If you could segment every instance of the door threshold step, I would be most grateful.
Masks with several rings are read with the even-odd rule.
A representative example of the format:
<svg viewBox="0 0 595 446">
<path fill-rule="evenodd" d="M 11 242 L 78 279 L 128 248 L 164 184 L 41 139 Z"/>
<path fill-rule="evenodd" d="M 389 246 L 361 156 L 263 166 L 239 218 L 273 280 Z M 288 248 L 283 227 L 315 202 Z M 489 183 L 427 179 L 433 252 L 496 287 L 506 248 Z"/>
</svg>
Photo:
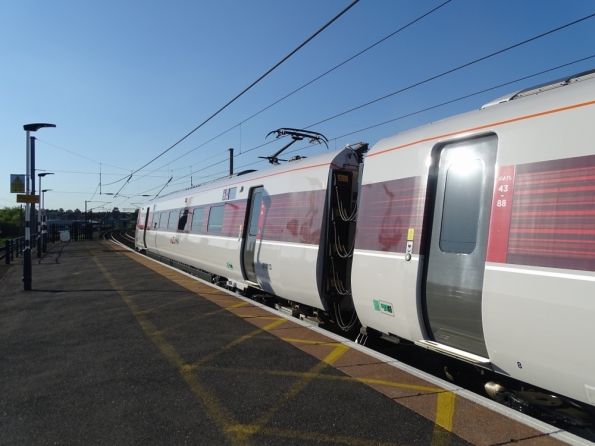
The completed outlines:
<svg viewBox="0 0 595 446">
<path fill-rule="evenodd" d="M 425 340 L 421 340 L 413 342 L 417 345 L 433 351 L 453 357 L 486 369 L 492 370 L 492 365 L 489 359 L 461 350 L 442 344 L 433 341 Z"/>
</svg>

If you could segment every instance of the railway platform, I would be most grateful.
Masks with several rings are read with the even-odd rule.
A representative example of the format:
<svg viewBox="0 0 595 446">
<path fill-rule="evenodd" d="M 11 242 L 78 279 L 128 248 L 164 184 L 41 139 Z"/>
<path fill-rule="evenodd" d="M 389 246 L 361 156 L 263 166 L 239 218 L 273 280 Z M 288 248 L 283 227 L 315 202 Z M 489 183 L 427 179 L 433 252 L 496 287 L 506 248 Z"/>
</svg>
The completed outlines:
<svg viewBox="0 0 595 446">
<path fill-rule="evenodd" d="M 592 444 L 571 434 L 507 410 L 497 404 L 334 335 L 237 296 L 104 240 L 55 244 L 33 267 L 33 291 L 22 291 L 22 265 L 1 266 L 0 281 L 0 443 L 14 445 L 57 444 L 336 445 L 525 445 Z"/>
</svg>

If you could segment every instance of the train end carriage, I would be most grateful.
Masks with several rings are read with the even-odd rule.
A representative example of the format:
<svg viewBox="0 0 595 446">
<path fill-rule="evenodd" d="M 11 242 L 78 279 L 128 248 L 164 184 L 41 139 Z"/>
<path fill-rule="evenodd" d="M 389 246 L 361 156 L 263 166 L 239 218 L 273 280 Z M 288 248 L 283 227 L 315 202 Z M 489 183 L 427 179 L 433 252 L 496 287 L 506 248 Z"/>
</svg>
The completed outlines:
<svg viewBox="0 0 595 446">
<path fill-rule="evenodd" d="M 595 403 L 595 286 L 595 75 L 592 71 L 502 98 L 483 108 L 381 140 L 367 154 L 360 195 L 360 206 L 352 272 L 353 300 L 362 325 L 496 372 L 590 405 Z"/>
<path fill-rule="evenodd" d="M 137 226 L 137 248 L 226 279 L 229 286 L 254 293 L 260 292 L 280 297 L 295 304 L 325 311 L 332 307 L 329 302 L 340 299 L 339 292 L 348 287 L 350 262 L 338 254 L 352 247 L 355 234 L 355 211 L 363 146 L 358 146 L 290 162 L 261 171 L 232 176 L 153 200 L 141 209 L 139 219 L 143 224 Z"/>
</svg>

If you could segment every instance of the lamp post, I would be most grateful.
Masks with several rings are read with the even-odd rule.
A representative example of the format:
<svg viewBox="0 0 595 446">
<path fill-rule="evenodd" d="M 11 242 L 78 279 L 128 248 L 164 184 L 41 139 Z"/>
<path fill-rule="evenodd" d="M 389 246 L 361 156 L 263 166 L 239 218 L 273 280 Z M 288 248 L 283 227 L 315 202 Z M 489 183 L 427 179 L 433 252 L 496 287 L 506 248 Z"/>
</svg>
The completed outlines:
<svg viewBox="0 0 595 446">
<path fill-rule="evenodd" d="M 35 138 L 30 136 L 30 132 L 35 132 L 41 128 L 52 127 L 57 127 L 53 124 L 41 123 L 35 123 L 22 126 L 26 132 L 26 180 L 25 182 L 27 195 L 35 195 L 35 186 L 34 182 L 35 168 L 35 154 L 34 150 L 35 146 Z M 25 218 L 25 247 L 23 253 L 23 276 L 24 290 L 31 290 L 32 284 L 32 267 L 30 237 L 31 235 L 30 229 L 31 211 L 35 206 L 31 208 L 29 203 L 26 203 Z"/>
<path fill-rule="evenodd" d="M 41 226 L 42 234 L 42 250 L 44 254 L 47 250 L 47 223 L 46 225 L 47 218 L 45 208 L 45 192 L 51 191 L 53 189 L 44 189 L 46 190 L 41 190 L 42 194 L 41 208 L 42 222 Z"/>
<path fill-rule="evenodd" d="M 38 218 L 37 253 L 37 257 L 40 258 L 42 251 L 45 252 L 44 246 L 46 246 L 44 240 L 45 232 L 42 227 L 42 209 L 44 209 L 43 202 L 43 198 L 40 206 L 40 210 L 38 213 Z M 55 173 L 48 172 L 38 173 L 39 183 L 39 190 L 41 194 L 42 190 L 41 185 L 42 178 L 48 175 L 52 175 Z"/>
</svg>

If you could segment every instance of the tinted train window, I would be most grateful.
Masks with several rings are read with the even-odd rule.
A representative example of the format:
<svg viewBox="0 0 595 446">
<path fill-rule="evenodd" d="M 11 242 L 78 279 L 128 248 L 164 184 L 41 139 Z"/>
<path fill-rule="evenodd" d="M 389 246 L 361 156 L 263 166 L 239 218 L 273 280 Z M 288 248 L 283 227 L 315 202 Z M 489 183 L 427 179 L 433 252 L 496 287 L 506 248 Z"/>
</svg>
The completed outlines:
<svg viewBox="0 0 595 446">
<path fill-rule="evenodd" d="M 167 212 L 163 212 L 160 214 L 159 227 L 161 229 L 166 229 L 167 225 L 167 220 L 168 216 Z"/>
<path fill-rule="evenodd" d="M 249 226 L 249 236 L 257 236 L 258 230 L 258 226 L 260 215 L 260 210 L 262 199 L 262 192 L 258 191 L 260 192 L 255 193 L 253 199 L 253 205 L 252 207 L 253 211 L 251 215 Z"/>
<path fill-rule="evenodd" d="M 194 232 L 198 232 L 202 231 L 204 219 L 204 208 L 196 208 L 198 209 L 194 209 L 193 213 L 191 229 Z"/>
<path fill-rule="evenodd" d="M 440 249 L 444 252 L 467 254 L 472 253 L 475 249 L 477 237 L 482 189 L 483 169 L 483 161 L 475 159 L 452 163 L 447 172 L 445 189 L 441 231 L 440 236 Z"/>
<path fill-rule="evenodd" d="M 167 228 L 169 230 L 174 230 L 177 228 L 178 218 L 178 211 L 170 211 L 169 216 L 169 220 Z"/>
<path fill-rule="evenodd" d="M 159 213 L 154 213 L 152 219 L 152 228 L 154 229 L 158 228 L 159 223 L 159 219 L 160 215 Z"/>
<path fill-rule="evenodd" d="M 222 231 L 224 212 L 225 206 L 214 206 L 210 208 L 207 229 L 208 232 L 215 232 L 217 233 Z"/>
<path fill-rule="evenodd" d="M 188 210 L 185 209 L 185 210 L 180 211 L 180 214 L 178 224 L 178 230 L 183 230 L 185 229 L 188 217 Z"/>
</svg>

